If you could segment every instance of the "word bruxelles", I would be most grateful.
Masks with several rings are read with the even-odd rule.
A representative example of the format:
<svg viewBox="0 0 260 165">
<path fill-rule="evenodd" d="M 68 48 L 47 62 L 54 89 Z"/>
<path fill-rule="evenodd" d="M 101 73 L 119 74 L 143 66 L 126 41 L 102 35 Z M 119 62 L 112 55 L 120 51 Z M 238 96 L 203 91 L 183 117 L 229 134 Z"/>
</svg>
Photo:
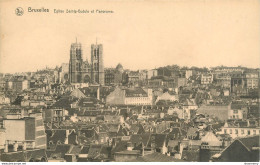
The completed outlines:
<svg viewBox="0 0 260 165">
<path fill-rule="evenodd" d="M 28 12 L 49 12 L 49 9 L 43 8 L 45 7 L 35 9 L 30 7 L 28 7 Z"/>
</svg>

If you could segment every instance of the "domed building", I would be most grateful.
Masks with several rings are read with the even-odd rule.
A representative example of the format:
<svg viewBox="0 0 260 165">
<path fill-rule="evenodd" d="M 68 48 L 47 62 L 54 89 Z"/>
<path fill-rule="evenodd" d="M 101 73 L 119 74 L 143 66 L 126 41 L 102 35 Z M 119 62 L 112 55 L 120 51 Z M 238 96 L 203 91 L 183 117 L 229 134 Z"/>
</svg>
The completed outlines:
<svg viewBox="0 0 260 165">
<path fill-rule="evenodd" d="M 124 71 L 123 67 L 120 63 L 115 67 L 117 68 L 109 68 L 105 69 L 105 85 L 120 85 L 122 82 L 122 75 Z"/>
<path fill-rule="evenodd" d="M 121 73 L 123 73 L 124 70 L 122 64 L 120 63 L 116 66 L 116 70 L 120 72 Z"/>
</svg>

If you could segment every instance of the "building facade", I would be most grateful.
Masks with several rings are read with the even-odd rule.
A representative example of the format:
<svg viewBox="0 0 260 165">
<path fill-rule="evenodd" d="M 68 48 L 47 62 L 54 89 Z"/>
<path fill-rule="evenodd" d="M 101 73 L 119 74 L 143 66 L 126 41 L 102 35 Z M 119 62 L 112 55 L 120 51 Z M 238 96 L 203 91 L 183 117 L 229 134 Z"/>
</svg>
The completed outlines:
<svg viewBox="0 0 260 165">
<path fill-rule="evenodd" d="M 103 85 L 104 85 L 104 75 L 103 54 L 103 46 L 100 44 L 92 44 L 91 47 L 91 63 L 89 64 L 88 60 L 84 61 L 83 62 L 82 53 L 82 48 L 81 43 L 71 43 L 70 53 L 69 70 L 69 82 L 73 84 L 78 83 L 97 83 Z M 64 76 L 67 74 L 63 72 Z"/>
</svg>

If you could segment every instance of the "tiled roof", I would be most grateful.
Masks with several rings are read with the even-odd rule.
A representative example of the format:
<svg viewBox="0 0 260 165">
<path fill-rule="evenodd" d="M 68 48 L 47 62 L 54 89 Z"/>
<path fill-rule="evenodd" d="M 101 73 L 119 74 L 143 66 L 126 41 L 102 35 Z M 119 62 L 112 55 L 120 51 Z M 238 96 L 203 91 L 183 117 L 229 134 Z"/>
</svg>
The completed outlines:
<svg viewBox="0 0 260 165">
<path fill-rule="evenodd" d="M 199 150 L 184 150 L 182 153 L 182 159 L 184 159 L 186 161 L 195 161 L 195 162 L 199 161 Z"/>
<path fill-rule="evenodd" d="M 238 139 L 241 143 L 245 145 L 249 150 L 252 150 L 252 147 L 259 147 L 260 139 L 260 135 L 255 135 L 257 136 L 251 136 Z"/>
<path fill-rule="evenodd" d="M 87 98 L 81 98 L 78 103 L 78 106 L 83 107 L 95 107 L 95 104 L 99 103 L 100 105 L 102 102 L 95 98 L 89 97 Z"/>
<path fill-rule="evenodd" d="M 145 145 L 143 146 L 147 146 L 151 135 L 150 133 L 145 133 L 143 134 L 131 135 L 131 136 L 130 140 L 132 144 L 137 144 L 138 145 L 142 143 Z"/>
<path fill-rule="evenodd" d="M 90 147 L 91 146 L 85 146 L 81 149 L 80 154 L 88 154 Z"/>
<path fill-rule="evenodd" d="M 25 154 L 23 151 L 7 153 L 1 153 L 0 157 L 2 158 L 0 160 L 4 162 L 27 162 L 31 159 L 36 160 L 42 160 L 40 159 L 44 157 L 46 160 L 47 156 L 46 153 L 44 149 L 36 149 L 32 150 L 27 150 L 27 151 Z"/>
<path fill-rule="evenodd" d="M 55 151 L 52 153 L 60 153 L 62 158 L 64 158 L 65 154 L 68 153 L 68 152 L 73 145 L 67 144 L 59 144 L 61 145 L 57 145 Z"/>
<path fill-rule="evenodd" d="M 134 89 L 130 88 L 126 88 L 128 89 L 125 89 L 125 93 L 126 97 L 147 97 L 148 96 L 146 92 L 141 88 L 132 88 Z"/>
<path fill-rule="evenodd" d="M 66 153 L 68 154 L 79 155 L 81 153 L 82 147 L 80 146 L 72 146 L 68 152 Z"/>
<path fill-rule="evenodd" d="M 215 135 L 211 132 L 207 132 L 206 135 L 201 138 L 202 143 L 203 142 L 207 142 L 209 146 L 221 146 L 222 144 L 222 142 L 215 136 L 217 135 Z"/>
<path fill-rule="evenodd" d="M 64 129 L 60 129 L 62 130 L 45 130 L 45 131 L 47 135 L 47 142 L 53 141 L 52 142 L 54 143 L 52 144 L 57 144 L 57 142 L 60 142 L 61 144 L 65 142 L 66 136 L 66 130 Z"/>
<path fill-rule="evenodd" d="M 138 150 L 129 150 L 131 151 L 127 150 L 123 150 L 125 151 L 116 152 L 115 154 L 119 154 L 128 155 L 139 155 L 140 153 L 140 151 Z"/>
<path fill-rule="evenodd" d="M 165 143 L 167 139 L 165 138 L 167 138 L 167 134 L 152 134 L 150 137 L 148 145 L 151 146 L 152 146 L 153 141 L 155 144 L 155 148 L 158 148 L 163 147 L 164 143 L 164 141 Z"/>
<path fill-rule="evenodd" d="M 188 138 L 190 136 L 197 136 L 197 133 L 198 129 L 196 128 L 190 127 L 188 130 L 187 134 Z"/>
<path fill-rule="evenodd" d="M 63 97 L 60 99 L 55 103 L 54 102 L 54 106 L 53 104 L 52 107 L 63 108 L 70 109 L 71 107 L 71 105 L 72 103 L 77 101 L 77 98 L 74 98 L 66 96 L 67 97 Z"/>
<path fill-rule="evenodd" d="M 91 144 L 88 154 L 88 158 L 90 158 L 94 159 L 98 157 L 100 155 L 101 151 L 102 145 L 97 145 L 93 144 L 92 146 Z"/>
<path fill-rule="evenodd" d="M 174 159 L 173 157 L 169 156 L 159 153 L 155 152 L 155 153 L 150 154 L 140 157 L 139 157 L 135 159 L 130 160 L 129 162 L 185 162 L 184 160 L 178 159 Z"/>
<path fill-rule="evenodd" d="M 171 128 L 170 133 L 169 131 L 167 138 L 169 139 L 173 139 L 171 140 L 176 139 L 174 140 L 179 139 L 185 138 L 183 137 L 186 135 L 186 131 L 185 131 L 180 128 Z"/>
<path fill-rule="evenodd" d="M 80 130 L 81 134 L 85 133 L 84 134 L 87 139 L 88 138 L 94 138 L 98 136 L 95 130 L 94 129 L 94 128 L 90 129 L 84 129 Z"/>
<path fill-rule="evenodd" d="M 125 141 L 122 141 L 118 142 L 114 148 L 112 150 L 112 154 L 116 152 L 118 152 L 123 151 L 127 149 L 127 143 L 129 142 Z"/>
</svg>

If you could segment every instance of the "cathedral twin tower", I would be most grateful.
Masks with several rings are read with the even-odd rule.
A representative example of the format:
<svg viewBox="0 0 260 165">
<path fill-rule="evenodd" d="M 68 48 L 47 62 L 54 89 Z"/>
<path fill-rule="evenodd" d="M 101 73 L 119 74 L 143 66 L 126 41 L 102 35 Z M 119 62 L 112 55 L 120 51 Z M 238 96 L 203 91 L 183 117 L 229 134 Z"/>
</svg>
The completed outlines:
<svg viewBox="0 0 260 165">
<path fill-rule="evenodd" d="M 88 83 L 104 85 L 104 75 L 103 54 L 103 48 L 102 44 L 92 44 L 91 47 L 91 62 L 89 65 L 88 60 L 84 61 L 83 62 L 82 55 L 82 48 L 81 43 L 75 42 L 77 43 L 72 43 L 71 46 L 70 51 L 69 72 L 69 79 L 70 83 Z"/>
</svg>

